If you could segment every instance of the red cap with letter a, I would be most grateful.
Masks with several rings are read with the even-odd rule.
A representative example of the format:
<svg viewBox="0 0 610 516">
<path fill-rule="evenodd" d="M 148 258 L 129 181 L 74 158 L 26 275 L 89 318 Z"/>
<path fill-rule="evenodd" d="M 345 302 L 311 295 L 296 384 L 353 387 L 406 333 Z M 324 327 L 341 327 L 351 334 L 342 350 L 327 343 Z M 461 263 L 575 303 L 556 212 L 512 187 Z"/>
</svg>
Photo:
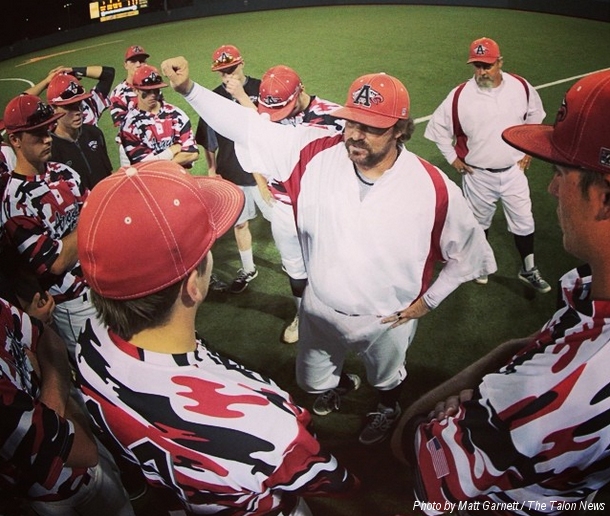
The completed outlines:
<svg viewBox="0 0 610 516">
<path fill-rule="evenodd" d="M 355 80 L 350 87 L 345 106 L 331 113 L 334 117 L 341 118 L 377 128 L 388 128 L 392 126 L 400 119 L 407 119 L 409 115 L 410 100 L 408 92 L 404 85 L 396 78 L 384 73 L 376 73 L 362 76 Z"/>
<path fill-rule="evenodd" d="M 493 40 L 491 38 L 483 37 L 472 42 L 470 46 L 468 63 L 479 62 L 489 64 L 495 63 L 501 56 L 498 44 Z"/>
</svg>

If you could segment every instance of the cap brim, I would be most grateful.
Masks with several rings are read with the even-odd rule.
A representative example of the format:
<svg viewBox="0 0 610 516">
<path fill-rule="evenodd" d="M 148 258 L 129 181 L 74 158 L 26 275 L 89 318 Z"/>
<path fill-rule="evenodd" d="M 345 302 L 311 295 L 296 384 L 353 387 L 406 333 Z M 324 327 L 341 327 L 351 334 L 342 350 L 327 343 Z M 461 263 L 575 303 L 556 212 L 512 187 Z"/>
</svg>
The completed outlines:
<svg viewBox="0 0 610 516">
<path fill-rule="evenodd" d="M 554 127 L 550 125 L 540 124 L 528 124 L 510 127 L 503 131 L 502 137 L 505 142 L 523 152 L 537 158 L 545 161 L 562 165 L 570 165 L 564 157 L 558 153 L 552 143 L 552 138 Z"/>
<path fill-rule="evenodd" d="M 93 95 L 91 92 L 81 94 L 70 99 L 57 101 L 49 100 L 48 103 L 53 106 L 61 106 L 73 104 L 87 99 L 92 97 Z"/>
<path fill-rule="evenodd" d="M 162 82 L 157 84 L 149 86 L 144 85 L 140 86 L 134 84 L 133 87 L 136 89 L 142 90 L 144 91 L 157 89 L 164 88 L 168 86 L 168 84 Z"/>
<path fill-rule="evenodd" d="M 286 118 L 293 110 L 298 100 L 298 95 L 295 95 L 294 99 L 289 103 L 281 108 L 270 108 L 263 105 L 259 102 L 258 107 L 258 113 L 265 113 L 269 115 L 271 121 L 276 122 L 280 121 Z"/>
<path fill-rule="evenodd" d="M 149 54 L 145 53 L 141 53 L 137 54 L 133 54 L 128 57 L 125 57 L 125 61 L 138 57 L 143 57 L 146 59 L 147 59 L 151 56 Z"/>
<path fill-rule="evenodd" d="M 239 187 L 229 181 L 219 177 L 193 176 L 200 187 L 200 192 L 205 200 L 214 224 L 216 228 L 216 238 L 218 238 L 232 228 L 243 209 L 245 201 L 244 193 Z"/>
<path fill-rule="evenodd" d="M 478 56 L 470 58 L 467 62 L 468 65 L 475 62 L 479 62 L 487 64 L 493 64 L 499 59 L 499 55 L 498 57 L 483 57 Z"/>
<path fill-rule="evenodd" d="M 65 113 L 56 113 L 48 119 L 43 122 L 33 126 L 23 127 L 10 128 L 6 127 L 6 131 L 8 134 L 12 134 L 20 132 L 29 132 L 35 130 L 39 128 L 44 127 L 51 125 L 57 121 L 57 120 L 65 115 Z"/>
<path fill-rule="evenodd" d="M 331 112 L 331 116 L 352 121 L 376 128 L 386 129 L 394 125 L 399 119 L 397 118 L 370 112 L 355 108 L 343 107 Z"/>
<path fill-rule="evenodd" d="M 233 61 L 229 64 L 218 66 L 213 66 L 211 67 L 212 71 L 221 71 L 238 65 L 243 63 L 243 58 L 240 58 Z"/>
</svg>

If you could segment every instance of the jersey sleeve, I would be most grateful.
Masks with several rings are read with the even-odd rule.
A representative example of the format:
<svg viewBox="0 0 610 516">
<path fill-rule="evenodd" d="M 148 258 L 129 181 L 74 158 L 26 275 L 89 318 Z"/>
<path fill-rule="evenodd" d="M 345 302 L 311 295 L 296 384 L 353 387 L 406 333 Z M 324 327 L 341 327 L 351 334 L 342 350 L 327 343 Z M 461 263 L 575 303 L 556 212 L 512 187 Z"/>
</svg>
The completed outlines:
<svg viewBox="0 0 610 516">
<path fill-rule="evenodd" d="M 24 481 L 30 484 L 35 482 L 50 490 L 57 482 L 72 445 L 74 428 L 70 422 L 58 416 L 54 411 L 37 401 L 39 382 L 29 358 L 26 353 L 26 348 L 35 353 L 38 339 L 43 329 L 42 323 L 30 317 L 19 309 L 0 299 L 0 408 L 2 415 L 0 430 L 0 476 L 12 479 L 12 482 Z"/>
<path fill-rule="evenodd" d="M 195 140 L 195 136 L 192 129 L 191 123 L 187 115 L 181 110 L 175 107 L 177 116 L 175 117 L 174 124 L 176 135 L 176 139 L 175 143 L 180 143 L 182 152 L 198 152 L 197 144 Z"/>
<path fill-rule="evenodd" d="M 426 303 L 432 308 L 436 307 L 452 292 L 461 284 L 474 279 L 480 276 L 494 273 L 497 269 L 494 254 L 480 225 L 473 216 L 472 211 L 466 203 L 459 187 L 443 175 L 448 193 L 448 204 L 447 215 L 440 239 L 441 260 L 445 263 L 436 280 L 427 291 L 424 296 Z"/>
<path fill-rule="evenodd" d="M 200 116 L 219 134 L 235 142 L 236 155 L 243 169 L 249 172 L 263 172 L 267 176 L 282 181 L 289 180 L 295 166 L 299 160 L 301 150 L 311 145 L 316 145 L 315 141 L 330 137 L 327 130 L 315 127 L 293 127 L 272 122 L 251 109 L 243 107 L 195 83 L 193 90 L 185 98 Z"/>
<path fill-rule="evenodd" d="M 437 108 L 433 113 L 426 127 L 424 134 L 425 138 L 434 142 L 449 164 L 453 163 L 458 156 L 454 148 L 453 122 L 452 115 L 452 102 L 455 88 Z"/>
<path fill-rule="evenodd" d="M 30 265 L 37 275 L 48 272 L 62 250 L 62 244 L 61 239 L 55 239 L 50 236 L 46 227 L 39 219 L 25 214 L 12 216 L 6 220 L 4 227 L 7 241 L 16 248 L 19 253 Z"/>
<path fill-rule="evenodd" d="M 121 143 L 129 160 L 132 164 L 140 162 L 147 156 L 154 153 L 154 150 L 146 144 L 145 137 L 146 126 L 134 117 L 127 115 L 124 120 L 119 133 Z"/>
</svg>

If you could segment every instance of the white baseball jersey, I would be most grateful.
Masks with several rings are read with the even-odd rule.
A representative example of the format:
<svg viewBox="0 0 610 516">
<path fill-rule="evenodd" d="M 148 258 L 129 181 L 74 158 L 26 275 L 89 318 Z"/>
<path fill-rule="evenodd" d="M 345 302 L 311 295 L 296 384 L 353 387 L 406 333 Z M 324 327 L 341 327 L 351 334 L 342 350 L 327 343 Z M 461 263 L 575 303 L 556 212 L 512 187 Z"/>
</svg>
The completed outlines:
<svg viewBox="0 0 610 516">
<path fill-rule="evenodd" d="M 254 112 L 219 97 L 198 84 L 185 99 L 216 131 L 235 141 L 237 155 L 245 170 L 262 170 L 284 183 L 297 210 L 297 225 L 300 235 L 311 288 L 322 302 L 333 309 L 347 314 L 384 315 L 403 309 L 425 293 L 425 301 L 435 307 L 461 283 L 496 270 L 493 254 L 458 187 L 435 167 L 427 167 L 412 153 L 403 148 L 394 165 L 379 179 L 361 202 L 359 181 L 342 141 L 342 135 L 330 136 L 327 130 L 314 127 L 291 127 L 273 123 Z M 447 262 L 434 284 L 428 289 L 435 257 Z M 444 201 L 446 212 L 437 235 L 433 234 Z"/>
<path fill-rule="evenodd" d="M 457 143 L 465 146 L 465 162 L 475 167 L 499 169 L 512 166 L 523 158 L 524 154 L 502 141 L 501 134 L 507 127 L 524 124 L 540 124 L 544 118 L 545 114 L 540 97 L 535 89 L 526 81 L 507 73 L 502 73 L 502 83 L 497 88 L 483 89 L 478 87 L 474 77 L 467 81 L 460 93 L 457 109 L 458 117 L 466 140 Z M 453 163 L 458 156 L 454 143 L 456 135 L 454 130 L 453 99 L 459 86 L 452 90 L 442 103 L 435 111 L 425 130 L 424 136 L 437 144 L 449 164 Z"/>
</svg>

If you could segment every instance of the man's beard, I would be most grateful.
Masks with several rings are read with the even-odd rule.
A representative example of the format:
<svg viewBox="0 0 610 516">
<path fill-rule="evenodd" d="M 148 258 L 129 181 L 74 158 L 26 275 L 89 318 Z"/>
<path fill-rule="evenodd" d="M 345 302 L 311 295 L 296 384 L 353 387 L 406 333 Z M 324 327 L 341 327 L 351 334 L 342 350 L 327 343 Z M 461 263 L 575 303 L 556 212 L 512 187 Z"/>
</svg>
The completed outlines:
<svg viewBox="0 0 610 516">
<path fill-rule="evenodd" d="M 365 142 L 349 139 L 345 141 L 346 148 L 348 151 L 348 155 L 350 159 L 356 165 L 366 169 L 372 168 L 381 162 L 387 155 L 391 146 L 387 147 L 376 153 L 373 153 L 370 148 Z M 364 156 L 359 156 L 356 158 L 350 153 L 350 147 L 353 147 L 366 150 L 367 154 Z"/>
<path fill-rule="evenodd" d="M 493 80 L 487 77 L 476 77 L 475 80 L 478 86 L 483 89 L 492 89 L 493 85 Z"/>
</svg>

